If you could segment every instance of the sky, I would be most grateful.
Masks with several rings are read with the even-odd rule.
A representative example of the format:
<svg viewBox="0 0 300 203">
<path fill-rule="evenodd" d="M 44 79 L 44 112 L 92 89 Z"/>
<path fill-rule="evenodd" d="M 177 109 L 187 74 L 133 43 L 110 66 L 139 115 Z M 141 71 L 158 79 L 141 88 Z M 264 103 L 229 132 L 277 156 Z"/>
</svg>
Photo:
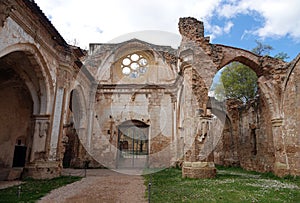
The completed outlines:
<svg viewBox="0 0 300 203">
<path fill-rule="evenodd" d="M 180 17 L 193 17 L 204 22 L 205 32 L 205 36 L 210 36 L 211 43 L 216 44 L 222 44 L 249 50 L 253 48 L 257 45 L 255 40 L 258 40 L 264 44 L 270 45 L 274 48 L 270 53 L 271 57 L 281 52 L 287 53 L 289 57 L 287 61 L 294 59 L 300 52 L 300 0 L 184 0 L 173 0 L 171 1 L 163 0 L 57 0 L 34 0 L 38 5 L 58 31 L 69 44 L 79 46 L 84 49 L 88 49 L 89 43 L 106 43 L 117 42 L 138 36 L 142 36 L 142 40 L 162 45 L 170 45 L 176 49 L 180 43 L 180 37 L 178 29 L 178 22 Z"/>
</svg>

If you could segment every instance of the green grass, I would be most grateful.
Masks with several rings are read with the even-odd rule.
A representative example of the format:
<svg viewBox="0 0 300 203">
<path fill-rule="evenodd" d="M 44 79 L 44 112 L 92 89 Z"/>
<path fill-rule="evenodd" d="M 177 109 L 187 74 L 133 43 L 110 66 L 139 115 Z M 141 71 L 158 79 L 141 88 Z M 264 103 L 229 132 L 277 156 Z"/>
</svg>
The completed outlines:
<svg viewBox="0 0 300 203">
<path fill-rule="evenodd" d="M 0 190 L 0 202 L 35 202 L 48 193 L 52 190 L 68 184 L 72 183 L 81 179 L 81 177 L 63 176 L 58 178 L 43 180 L 37 180 L 29 179 L 25 180 L 23 184 L 3 189 Z M 21 193 L 19 198 L 18 196 L 18 191 L 19 186 L 21 186 Z"/>
<path fill-rule="evenodd" d="M 239 168 L 228 168 L 220 167 L 216 178 L 212 179 L 198 179 L 182 178 L 181 169 L 170 168 L 151 175 L 145 175 L 145 184 L 147 187 L 151 176 L 152 180 L 151 191 L 151 202 L 155 203 L 162 202 L 213 202 L 224 202 L 228 203 L 241 202 L 261 202 L 271 203 L 276 202 L 291 202 L 300 203 L 300 177 L 293 177 L 279 178 L 269 173 L 248 172 Z"/>
</svg>

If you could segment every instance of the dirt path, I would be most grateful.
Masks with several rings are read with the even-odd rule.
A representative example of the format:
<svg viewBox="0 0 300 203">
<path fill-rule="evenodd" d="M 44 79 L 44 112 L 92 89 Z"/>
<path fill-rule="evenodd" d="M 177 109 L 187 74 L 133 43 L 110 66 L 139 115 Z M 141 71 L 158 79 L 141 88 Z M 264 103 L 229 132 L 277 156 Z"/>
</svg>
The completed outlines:
<svg viewBox="0 0 300 203">
<path fill-rule="evenodd" d="M 60 203 L 100 203 L 125 203 L 129 202 L 134 203 L 140 203 L 147 202 L 145 198 L 145 193 L 146 187 L 145 187 L 143 178 L 140 176 L 123 174 L 104 169 L 100 169 L 96 170 L 87 170 L 87 177 L 82 179 L 82 180 L 55 190 L 51 191 L 51 193 L 44 197 L 38 202 L 43 203 L 51 203 L 55 202 Z M 71 173 L 69 174 L 73 174 L 77 172 Z"/>
</svg>

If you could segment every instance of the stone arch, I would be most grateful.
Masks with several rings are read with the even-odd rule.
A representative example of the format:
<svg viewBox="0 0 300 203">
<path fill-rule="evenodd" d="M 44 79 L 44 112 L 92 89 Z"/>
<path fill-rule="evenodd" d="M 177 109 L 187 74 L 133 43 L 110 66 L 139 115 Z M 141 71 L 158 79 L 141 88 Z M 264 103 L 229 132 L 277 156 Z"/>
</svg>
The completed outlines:
<svg viewBox="0 0 300 203">
<path fill-rule="evenodd" d="M 289 81 L 291 78 L 292 73 L 296 70 L 295 69 L 300 62 L 300 54 L 288 65 L 291 67 L 287 73 L 287 75 L 285 80 L 283 84 L 283 91 L 284 93 L 287 89 L 287 86 Z"/>
<path fill-rule="evenodd" d="M 110 72 L 111 67 L 123 57 L 128 54 L 135 52 L 142 52 L 149 58 L 154 58 L 154 56 L 153 49 L 144 42 L 134 39 L 129 41 L 128 41 L 118 44 L 116 44 L 112 50 L 111 49 L 110 54 L 105 57 L 100 65 L 96 75 L 97 80 L 100 81 L 98 80 L 108 79 L 107 72 Z M 96 50 L 94 54 L 97 54 Z M 106 74 L 102 72 L 102 71 L 106 72 Z"/>
<path fill-rule="evenodd" d="M 7 47 L 0 52 L 0 59 L 11 54 L 17 53 L 21 53 L 25 57 L 26 57 L 31 65 L 32 69 L 28 71 L 29 70 L 20 70 L 18 71 L 21 76 L 25 80 L 34 102 L 34 114 L 49 114 L 51 110 L 51 97 L 54 93 L 54 89 L 52 79 L 49 68 L 41 52 L 34 45 L 26 43 L 20 43 Z M 33 84 L 33 81 L 36 81 L 36 84 Z"/>
<path fill-rule="evenodd" d="M 223 57 L 219 64 L 217 68 L 219 70 L 230 63 L 234 61 L 239 62 L 246 65 L 254 71 L 257 75 L 259 77 L 263 74 L 263 70 L 264 71 L 260 65 L 261 61 L 260 60 L 261 56 L 259 56 L 249 51 L 241 49 L 223 45 L 218 45 L 216 46 L 222 48 L 223 52 Z"/>
<path fill-rule="evenodd" d="M 280 105 L 281 97 L 280 99 L 281 92 L 281 88 L 278 84 L 273 82 L 272 77 L 273 79 L 272 73 L 274 73 L 276 69 L 282 69 L 283 66 L 285 66 L 285 62 L 268 56 L 260 56 L 253 53 L 249 51 L 238 48 L 222 45 L 216 45 L 217 49 L 222 50 L 222 59 L 219 59 L 217 69 L 220 69 L 231 62 L 236 61 L 246 65 L 255 72 L 258 78 L 258 86 L 263 97 L 266 101 L 268 105 L 267 106 L 271 113 L 271 119 L 276 118 L 281 118 L 281 109 Z"/>
<path fill-rule="evenodd" d="M 152 45 L 152 44 L 135 39 L 133 39 L 126 42 L 110 45 L 112 46 L 109 54 L 105 56 L 101 63 L 101 69 L 98 69 L 97 74 L 97 80 L 104 83 L 109 82 L 116 84 L 143 84 L 147 83 L 151 84 L 156 83 L 170 83 L 175 81 L 175 77 L 176 68 L 174 65 L 175 56 L 168 52 L 173 50 L 171 47 Z M 126 56 L 135 53 L 144 57 L 148 62 L 148 67 L 146 72 L 142 74 L 138 77 L 133 79 L 123 76 L 121 69 L 122 59 L 126 58 Z M 95 51 L 96 55 L 98 53 Z"/>
<path fill-rule="evenodd" d="M 51 102 L 54 91 L 53 85 L 53 81 L 51 77 L 49 68 L 42 54 L 35 45 L 27 43 L 19 43 L 4 48 L 0 52 L 0 70 L 2 73 L 0 94 L 3 95 L 2 104 L 0 110 L 2 113 L 1 119 L 5 125 L 5 127 L 1 126 L 0 147 L 6 152 L 1 153 L 0 167 L 12 167 L 15 138 L 21 136 L 25 137 L 27 145 L 27 149 L 25 156 L 25 164 L 26 164 L 36 158 L 43 158 L 44 154 L 46 139 L 50 120 L 48 115 L 50 114 L 52 109 Z"/>
<path fill-rule="evenodd" d="M 113 61 L 117 61 L 126 55 L 131 53 L 134 52 L 142 52 L 147 55 L 146 56 L 150 58 L 154 58 L 154 54 L 153 51 L 154 51 L 150 44 L 147 43 L 136 39 L 134 39 L 129 41 L 121 43 L 120 44 L 120 45 L 116 47 L 114 53 L 113 51 L 114 55 Z"/>
</svg>

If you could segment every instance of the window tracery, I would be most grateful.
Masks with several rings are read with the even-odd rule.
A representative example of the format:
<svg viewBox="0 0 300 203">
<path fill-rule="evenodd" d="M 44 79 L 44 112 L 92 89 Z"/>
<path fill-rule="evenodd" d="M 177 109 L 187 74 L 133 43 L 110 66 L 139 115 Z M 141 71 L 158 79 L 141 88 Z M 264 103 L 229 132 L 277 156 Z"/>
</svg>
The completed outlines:
<svg viewBox="0 0 300 203">
<path fill-rule="evenodd" d="M 121 64 L 121 68 L 123 75 L 127 76 L 131 78 L 137 78 L 142 75 L 146 73 L 149 65 L 148 60 L 141 54 L 134 53 L 128 55 L 123 59 Z"/>
</svg>

